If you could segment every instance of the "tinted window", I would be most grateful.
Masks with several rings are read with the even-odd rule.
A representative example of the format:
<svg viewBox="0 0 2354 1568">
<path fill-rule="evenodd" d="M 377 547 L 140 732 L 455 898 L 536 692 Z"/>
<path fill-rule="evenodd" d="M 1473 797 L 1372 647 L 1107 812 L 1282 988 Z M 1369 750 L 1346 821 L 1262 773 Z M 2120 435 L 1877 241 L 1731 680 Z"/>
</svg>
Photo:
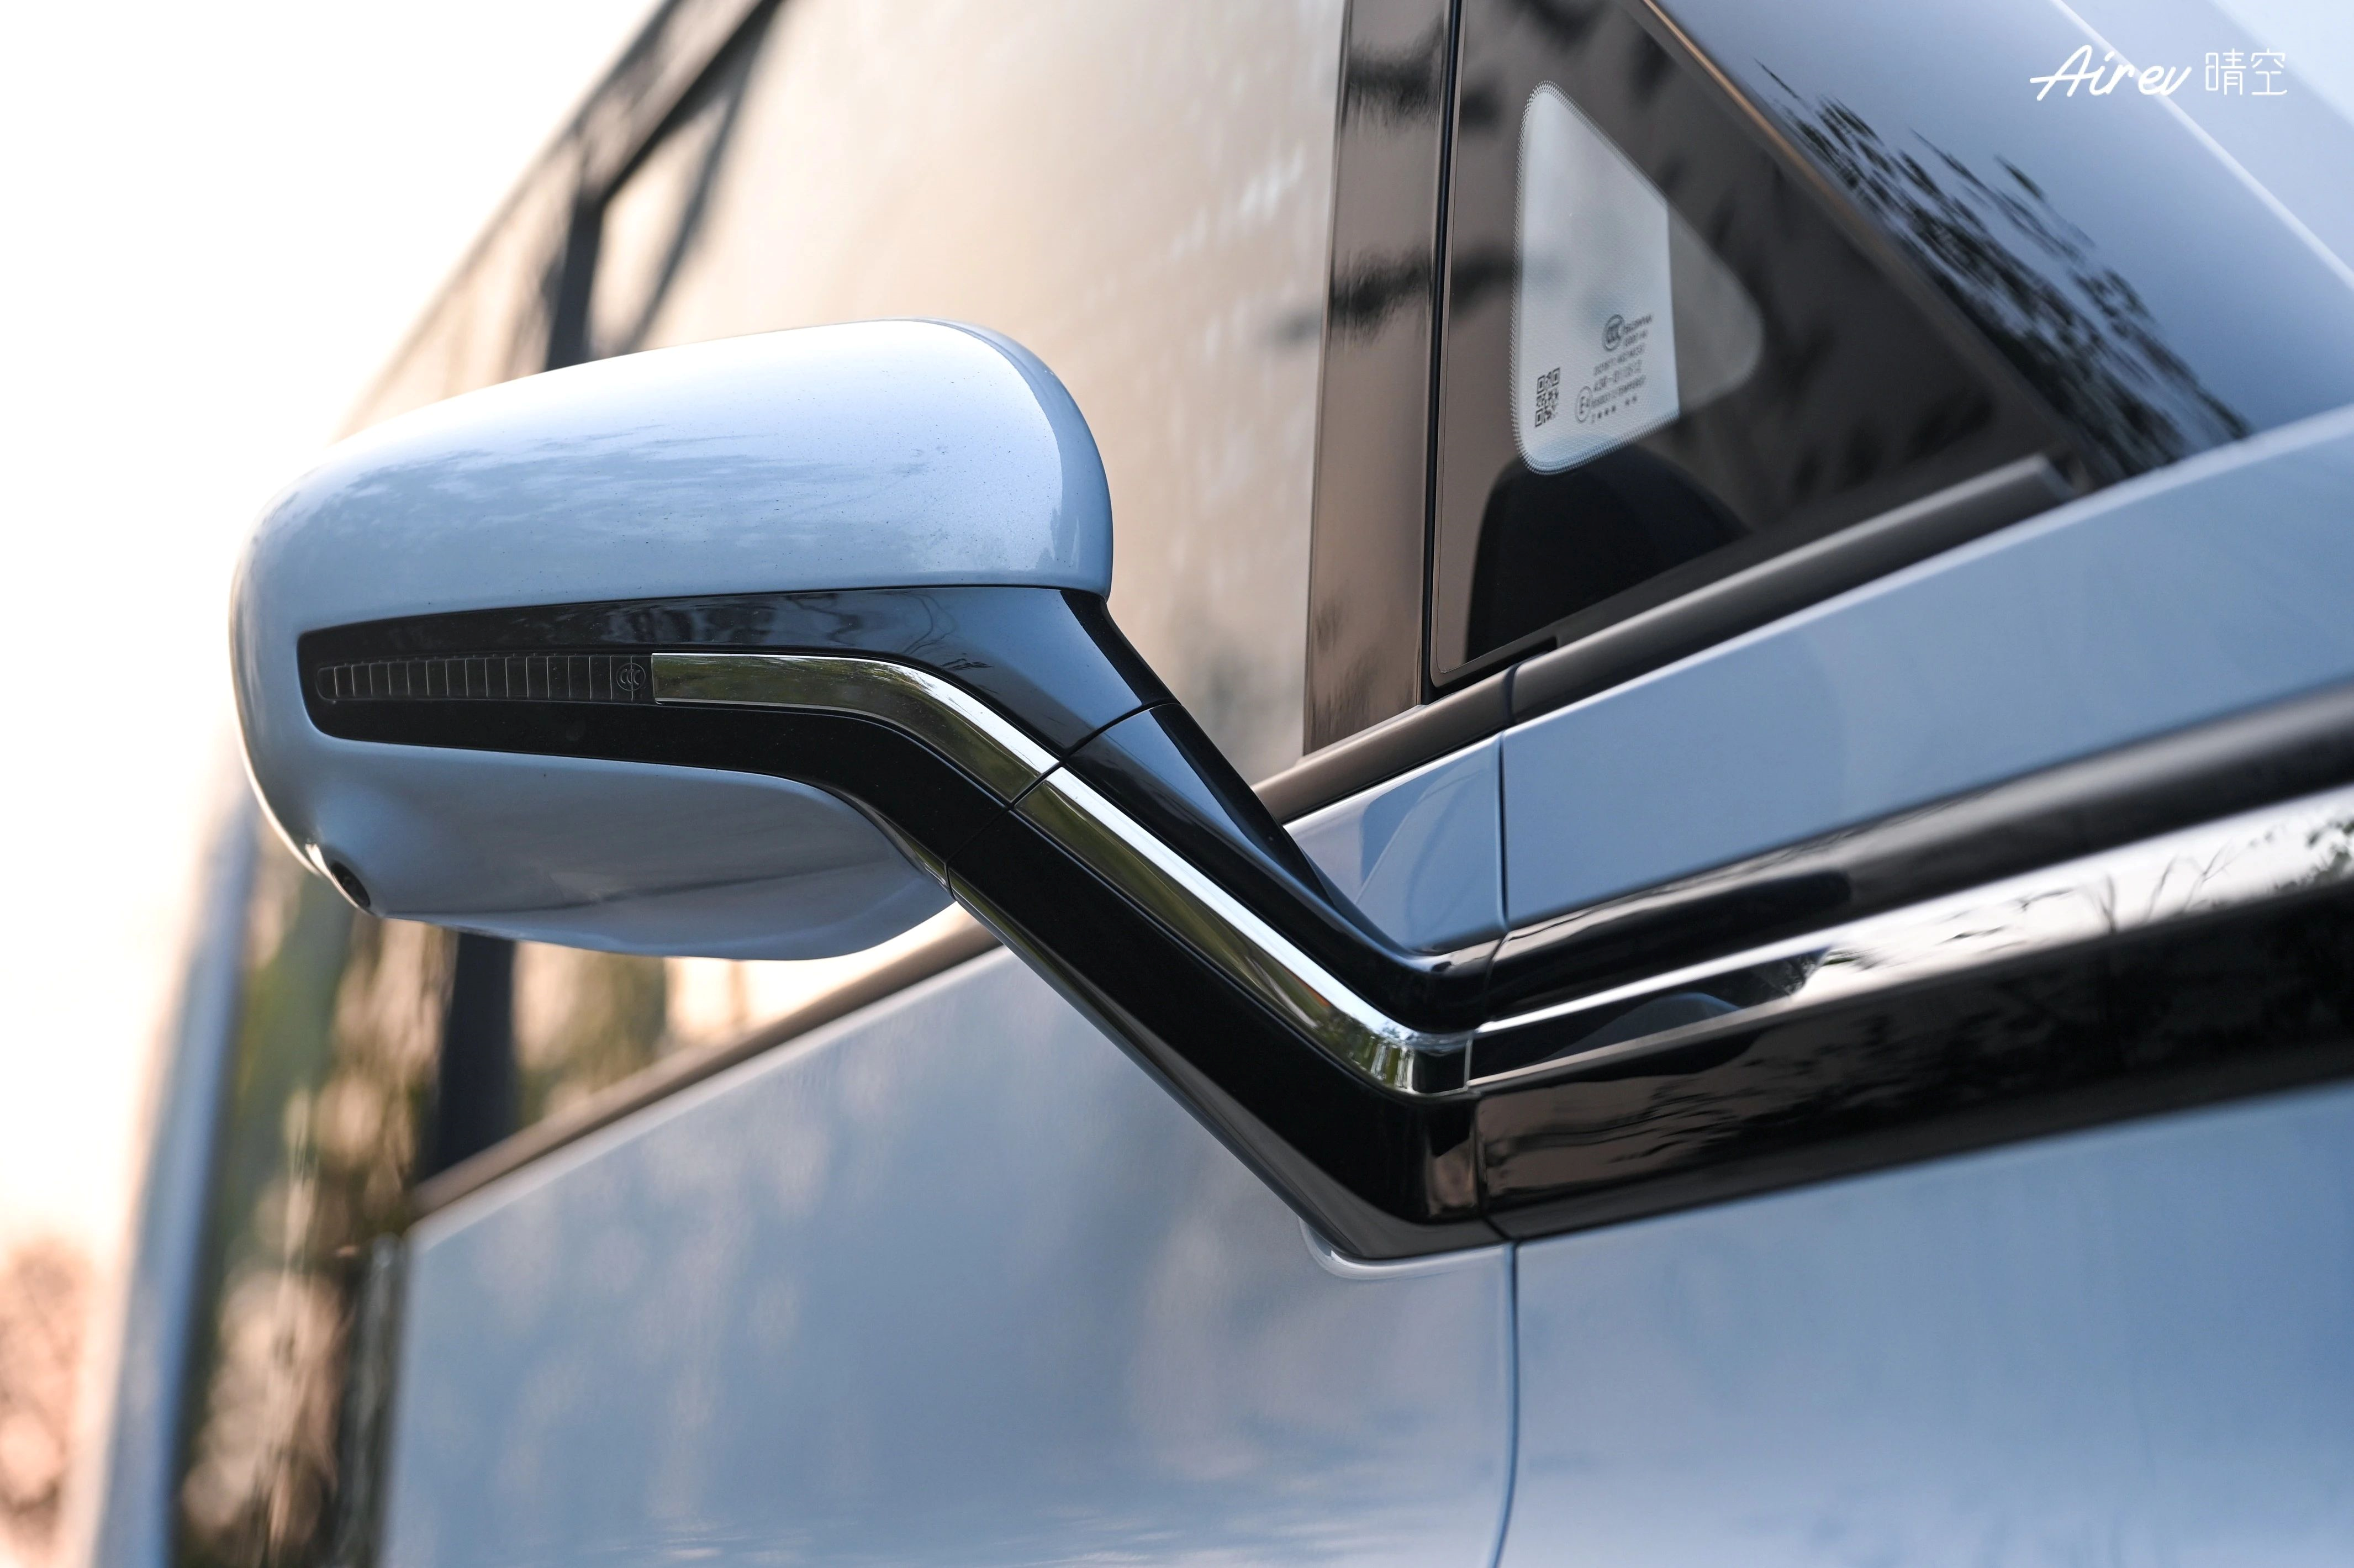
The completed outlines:
<svg viewBox="0 0 2354 1568">
<path fill-rule="evenodd" d="M 1469 0 L 1463 12 L 1450 197 L 1432 613 L 1432 676 L 1439 681 L 1670 597 L 1703 580 L 2040 450 L 2064 457 L 2069 440 L 1935 296 L 1907 291 L 1803 172 L 1778 155 L 1717 84 L 1618 10 Z"/>
<path fill-rule="evenodd" d="M 203 1261 L 206 1287 L 190 1358 L 176 1531 L 177 1561 L 214 1568 L 303 1565 L 347 1556 L 364 1527 L 341 1480 L 368 1440 L 366 1414 L 349 1403 L 347 1369 L 381 1325 L 363 1310 L 374 1242 L 405 1224 L 408 1181 L 429 1117 L 455 939 L 435 927 L 363 916 L 270 837 L 260 845 L 242 980 L 243 1001 L 224 1121 L 216 1140 Z"/>
<path fill-rule="evenodd" d="M 1341 4 L 1207 0 L 1178 6 L 878 0 L 795 0 L 768 30 L 690 242 L 645 312 L 644 347 L 822 323 L 916 314 L 969 321 L 1002 331 L 1039 354 L 1068 385 L 1099 440 L 1118 529 L 1112 607 L 1122 627 L 1247 778 L 1277 772 L 1300 755 L 1310 517 Z"/>
<path fill-rule="evenodd" d="M 593 228 L 582 236 L 594 251 L 586 269 L 590 273 L 579 357 L 594 358 L 631 352 L 644 345 L 652 313 L 668 294 L 676 273 L 698 238 L 717 171 L 739 117 L 749 66 L 763 30 L 757 22 L 734 41 L 697 84 L 606 198 Z"/>
<path fill-rule="evenodd" d="M 1969 5 L 1893 5 L 1861 0 L 1766 7 L 1740 0 L 1675 0 L 1673 14 L 1762 114 L 2070 421 L 2085 453 L 2107 477 L 2137 472 L 2354 399 L 2354 274 L 2344 259 L 2354 233 L 2354 135 L 2334 102 L 2354 103 L 2324 20 L 2343 5 L 2166 0 L 2092 0 L 2073 9 L 2040 0 L 1973 0 Z M 2081 48 L 2110 91 L 2039 89 Z M 2165 72 L 2178 83 L 2170 97 L 2116 79 L 2116 63 Z M 2272 79 L 2221 65 L 2271 47 L 2286 61 Z M 2246 30 L 2246 21 L 2293 21 L 2272 40 Z"/>
<path fill-rule="evenodd" d="M 576 1111 L 590 1097 L 665 1058 L 727 1047 L 834 988 L 865 974 L 961 922 L 962 915 L 950 910 L 874 948 L 831 959 L 766 961 L 640 957 L 520 941 L 514 948 L 509 1037 L 512 1041 L 514 1115 L 517 1128 Z"/>
</svg>

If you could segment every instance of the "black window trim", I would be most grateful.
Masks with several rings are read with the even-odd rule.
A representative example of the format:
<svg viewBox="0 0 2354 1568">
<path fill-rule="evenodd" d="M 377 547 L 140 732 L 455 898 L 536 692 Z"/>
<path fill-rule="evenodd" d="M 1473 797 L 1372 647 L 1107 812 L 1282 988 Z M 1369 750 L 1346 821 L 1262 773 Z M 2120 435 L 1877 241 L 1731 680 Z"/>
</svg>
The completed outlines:
<svg viewBox="0 0 2354 1568">
<path fill-rule="evenodd" d="M 1437 331 L 1447 147 L 1453 116 L 1456 5 L 1452 0 L 1349 0 L 1337 98 L 1332 209 L 1312 502 L 1303 738 L 1310 754 L 1430 700 L 1423 674 L 1428 540 L 1437 405 Z"/>
</svg>

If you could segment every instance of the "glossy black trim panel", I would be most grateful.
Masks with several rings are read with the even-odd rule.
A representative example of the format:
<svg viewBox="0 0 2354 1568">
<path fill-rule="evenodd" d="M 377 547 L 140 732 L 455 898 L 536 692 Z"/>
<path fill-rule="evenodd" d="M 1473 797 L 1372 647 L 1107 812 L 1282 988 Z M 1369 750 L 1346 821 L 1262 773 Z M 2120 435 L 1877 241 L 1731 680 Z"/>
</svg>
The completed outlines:
<svg viewBox="0 0 2354 1568">
<path fill-rule="evenodd" d="M 1312 520 L 1304 731 L 1307 748 L 1318 749 L 1423 701 L 1421 644 L 1439 228 L 1453 45 L 1451 0 L 1351 0 L 1346 26 L 1336 138 L 1331 270 L 1325 314 Z"/>
<path fill-rule="evenodd" d="M 1495 957 L 1486 1004 L 1498 1012 L 1517 1012 L 1956 892 L 2354 780 L 2354 685 L 2340 685 L 2029 775 L 1535 923 L 1509 934 Z"/>
<path fill-rule="evenodd" d="M 1460 1090 L 1468 1065 L 1469 1028 L 1424 1027 L 1406 1021 L 1350 982 L 1376 967 L 1378 948 L 1363 948 L 1344 979 L 1275 924 L 1070 769 L 1060 769 L 1023 798 L 1013 812 L 1124 898 L 1132 911 L 1186 948 L 1262 1008 L 1293 1049 L 1305 1045 L 1369 1082 L 1403 1094 L 1426 1096 Z M 1476 996 L 1483 953 L 1475 951 L 1464 961 L 1380 965 L 1392 972 L 1371 976 L 1396 991 L 1419 988 L 1465 1010 Z"/>
<path fill-rule="evenodd" d="M 1418 1030 L 1441 1033 L 1468 1029 L 1479 1021 L 1479 993 L 1492 940 L 1454 954 L 1426 955 L 1398 948 L 1331 887 L 1228 767 L 1182 707 L 1171 703 L 1147 710 L 1111 726 L 1070 756 L 1068 768 L 1220 889 L 1275 925 L 1281 935 L 1380 1012 Z"/>
<path fill-rule="evenodd" d="M 1299 1049 L 1211 957 L 1168 935 L 1051 831 L 1021 813 L 1007 813 L 957 856 L 951 885 L 956 896 L 1094 1019 L 1322 1234 L 1356 1256 L 1397 1256 L 1491 1242 L 1495 1234 L 1478 1220 L 1469 1103 L 1464 1096 L 1418 1097 L 1388 1089 L 1317 1049 Z"/>
<path fill-rule="evenodd" d="M 1866 994 L 1934 984 L 1962 972 L 2236 910 L 2304 891 L 2354 883 L 2354 789 L 2342 787 L 2121 846 L 1840 925 L 1650 972 L 1625 985 L 1581 990 L 1548 1005 L 1504 1011 L 1475 1033 L 1469 1067 L 1475 1083 L 1575 1077 L 1602 1071 L 1616 1077 L 1792 1014 L 1832 1010 Z"/>
<path fill-rule="evenodd" d="M 1492 1222 L 1516 1237 L 1559 1233 L 2119 1119 L 2354 1074 L 2354 895 L 2337 888 L 2106 942 L 2066 949 L 1697 1044 L 1679 1057 L 1481 1098 L 1478 1112 L 1482 1184 Z"/>
</svg>

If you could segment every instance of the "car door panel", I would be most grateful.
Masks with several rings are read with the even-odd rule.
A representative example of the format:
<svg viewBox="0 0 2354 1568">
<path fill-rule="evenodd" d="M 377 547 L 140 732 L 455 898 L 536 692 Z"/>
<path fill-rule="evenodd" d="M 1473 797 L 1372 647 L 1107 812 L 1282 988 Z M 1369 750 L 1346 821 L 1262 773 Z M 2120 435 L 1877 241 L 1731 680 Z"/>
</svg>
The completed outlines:
<svg viewBox="0 0 2354 1568">
<path fill-rule="evenodd" d="M 1499 937 L 1504 932 L 1498 745 L 1491 739 L 1437 760 L 1288 824 L 1293 837 L 1338 893 L 1353 903 L 1379 930 L 1404 947 L 1427 951 L 1451 950 Z"/>
<path fill-rule="evenodd" d="M 1541 1564 L 2113 1564 L 2342 1563 L 2354 1548 L 2354 1090 L 2337 1086 L 2144 1121 L 1525 1245 L 1520 1248 L 1522 1434 L 1514 1511 L 1500 1568 Z"/>
<path fill-rule="evenodd" d="M 384 1560 L 401 1568 L 681 1556 L 971 1563 L 1099 1557 L 1485 1563 L 1502 1514 L 1509 1443 L 1509 1262 L 1500 1247 L 1387 1271 L 1321 1261 L 1288 1210 L 1093 1028 L 1007 954 L 984 958 L 661 1103 L 425 1220 L 412 1234 Z"/>
</svg>

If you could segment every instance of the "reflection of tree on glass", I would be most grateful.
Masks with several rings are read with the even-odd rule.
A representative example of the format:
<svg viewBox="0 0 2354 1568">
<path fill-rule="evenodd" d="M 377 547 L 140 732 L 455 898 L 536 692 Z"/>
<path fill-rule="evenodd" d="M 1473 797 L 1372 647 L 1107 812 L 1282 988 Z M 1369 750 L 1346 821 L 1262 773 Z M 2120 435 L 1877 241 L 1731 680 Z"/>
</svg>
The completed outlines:
<svg viewBox="0 0 2354 1568">
<path fill-rule="evenodd" d="M 459 1024 L 462 938 L 443 929 L 362 915 L 273 843 L 265 849 L 248 919 L 246 994 L 231 1103 L 218 1148 L 207 1249 L 211 1312 L 195 1364 L 179 1499 L 178 1560 L 187 1568 L 347 1564 L 367 1534 L 369 1451 L 381 1428 L 399 1232 L 411 1218 L 412 1191 L 451 1124 L 436 1082 Z M 779 1012 L 848 959 L 758 965 L 647 958 L 519 943 L 487 1044 L 511 1075 L 482 1145 L 573 1108 L 670 1053 L 724 1045 Z"/>
<path fill-rule="evenodd" d="M 1882 270 L 1709 76 L 1673 57 L 1628 12 L 1608 5 L 1566 14 L 1504 0 L 1466 0 L 1451 181 L 1431 630 L 1431 676 L 1444 683 L 1553 640 L 1569 641 L 1746 567 L 2041 452 L 2065 453 L 2067 439 L 2001 372 L 2000 360 Z"/>
<path fill-rule="evenodd" d="M 522 1077 L 523 1119 L 526 1125 L 564 1110 L 649 1064 L 663 1048 L 668 1009 L 665 967 L 662 959 L 523 943 L 516 948 L 514 1053 Z"/>
<path fill-rule="evenodd" d="M 1924 142 L 1922 157 L 1895 148 L 1861 117 L 1835 101 L 1803 103 L 1785 85 L 1783 113 L 1793 136 L 1904 247 L 1953 301 L 2089 440 L 2113 476 L 2142 471 L 2252 432 L 2250 421 L 2202 386 L 2195 371 L 2165 343 L 2161 329 L 2129 280 L 2098 258 L 2091 238 L 2055 210 L 2031 175 L 2004 160 L 1999 175 L 1985 177 L 1956 157 Z"/>
<path fill-rule="evenodd" d="M 356 1289 L 367 1267 L 368 1244 L 405 1222 L 406 1192 L 440 1034 L 453 938 L 440 929 L 358 915 L 273 844 L 265 849 L 250 913 L 245 1007 L 228 1120 L 220 1140 L 207 1255 L 216 1294 L 208 1338 L 194 1363 L 194 1413 L 180 1496 L 182 1562 L 227 1565 L 317 1562 L 330 1547 L 336 1495 L 352 1438 L 338 1397 L 355 1336 Z"/>
</svg>

